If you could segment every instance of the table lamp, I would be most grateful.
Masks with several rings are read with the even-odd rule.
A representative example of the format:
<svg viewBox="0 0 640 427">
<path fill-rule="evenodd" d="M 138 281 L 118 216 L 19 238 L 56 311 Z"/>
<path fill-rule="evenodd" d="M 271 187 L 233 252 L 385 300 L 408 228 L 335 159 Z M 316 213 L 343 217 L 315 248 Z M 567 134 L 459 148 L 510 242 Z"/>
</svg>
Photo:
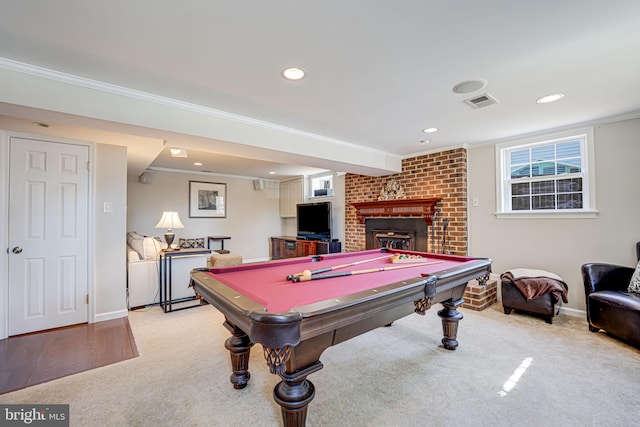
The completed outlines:
<svg viewBox="0 0 640 427">
<path fill-rule="evenodd" d="M 172 230 L 174 228 L 185 228 L 181 221 L 177 212 L 173 211 L 164 211 L 160 220 L 155 226 L 155 228 L 164 228 L 168 230 L 164 235 L 165 240 L 167 244 L 166 251 L 171 251 L 173 250 L 171 246 L 174 240 L 175 236 Z"/>
</svg>

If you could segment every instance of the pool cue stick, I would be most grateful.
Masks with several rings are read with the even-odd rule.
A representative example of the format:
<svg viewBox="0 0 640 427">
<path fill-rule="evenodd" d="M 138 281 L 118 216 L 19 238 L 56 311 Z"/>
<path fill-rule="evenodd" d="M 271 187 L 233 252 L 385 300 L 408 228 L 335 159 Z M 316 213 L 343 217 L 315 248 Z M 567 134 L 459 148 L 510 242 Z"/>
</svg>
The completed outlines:
<svg viewBox="0 0 640 427">
<path fill-rule="evenodd" d="M 293 280 L 297 277 L 306 276 L 311 276 L 315 274 L 326 272 L 357 265 L 385 258 L 393 257 L 393 254 L 386 254 L 386 255 L 378 257 L 365 260 L 358 261 L 346 264 L 314 270 L 312 271 L 306 270 L 300 273 L 293 274 L 287 275 L 287 280 Z"/>
<path fill-rule="evenodd" d="M 305 276 L 300 276 L 294 279 L 293 282 L 298 282 L 331 278 L 371 273 L 399 269 L 422 266 L 441 263 L 445 261 L 432 261 L 434 262 L 429 262 L 413 264 L 409 264 L 395 265 L 387 267 L 381 267 L 361 270 L 357 270 L 324 274 L 319 275 Z"/>
</svg>

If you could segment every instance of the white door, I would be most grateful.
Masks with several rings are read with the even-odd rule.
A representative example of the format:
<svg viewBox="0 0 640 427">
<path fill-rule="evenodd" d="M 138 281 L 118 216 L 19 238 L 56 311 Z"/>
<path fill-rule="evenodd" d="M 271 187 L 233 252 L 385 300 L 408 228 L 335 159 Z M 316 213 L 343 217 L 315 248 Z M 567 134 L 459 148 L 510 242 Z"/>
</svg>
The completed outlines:
<svg viewBox="0 0 640 427">
<path fill-rule="evenodd" d="M 9 335 L 13 335 L 86 322 L 88 318 L 88 265 L 88 158 L 88 146 L 13 137 L 10 139 L 9 231 Z"/>
</svg>

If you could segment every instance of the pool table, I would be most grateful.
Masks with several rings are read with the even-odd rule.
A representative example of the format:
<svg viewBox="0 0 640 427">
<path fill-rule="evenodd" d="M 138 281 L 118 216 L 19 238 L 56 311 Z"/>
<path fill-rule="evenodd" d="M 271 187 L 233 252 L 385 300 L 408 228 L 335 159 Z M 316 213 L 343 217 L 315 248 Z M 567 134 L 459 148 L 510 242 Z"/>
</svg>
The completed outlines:
<svg viewBox="0 0 640 427">
<path fill-rule="evenodd" d="M 236 389 L 245 387 L 250 377 L 248 369 L 249 353 L 254 343 L 261 343 L 270 372 L 282 377 L 274 390 L 274 399 L 281 406 L 284 426 L 305 426 L 307 406 L 315 394 L 314 386 L 306 377 L 324 367 L 319 358 L 325 349 L 415 312 L 422 315 L 436 302 L 444 306 L 438 313 L 443 325 L 443 347 L 455 351 L 458 322 L 464 316 L 456 309 L 463 301 L 463 295 L 468 281 L 475 279 L 485 282 L 491 270 L 490 259 L 384 249 L 378 249 L 255 263 L 237 266 L 192 270 L 191 285 L 197 295 L 220 311 L 225 317 L 224 325 L 231 333 L 224 346 L 230 351 L 232 369 L 231 382 Z M 294 281 L 289 277 L 305 271 L 313 271 L 312 280 Z M 405 256 L 405 262 L 392 263 L 392 257 Z"/>
</svg>

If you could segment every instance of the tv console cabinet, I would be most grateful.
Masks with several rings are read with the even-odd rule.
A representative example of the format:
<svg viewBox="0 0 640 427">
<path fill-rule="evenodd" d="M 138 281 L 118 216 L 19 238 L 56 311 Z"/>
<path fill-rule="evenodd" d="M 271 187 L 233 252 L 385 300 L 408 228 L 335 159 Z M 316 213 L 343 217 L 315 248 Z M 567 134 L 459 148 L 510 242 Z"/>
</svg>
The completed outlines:
<svg viewBox="0 0 640 427">
<path fill-rule="evenodd" d="M 280 236 L 276 237 L 271 237 L 271 259 L 280 259 L 324 254 L 341 252 L 341 242 L 337 241 L 307 240 L 289 236 Z"/>
</svg>

